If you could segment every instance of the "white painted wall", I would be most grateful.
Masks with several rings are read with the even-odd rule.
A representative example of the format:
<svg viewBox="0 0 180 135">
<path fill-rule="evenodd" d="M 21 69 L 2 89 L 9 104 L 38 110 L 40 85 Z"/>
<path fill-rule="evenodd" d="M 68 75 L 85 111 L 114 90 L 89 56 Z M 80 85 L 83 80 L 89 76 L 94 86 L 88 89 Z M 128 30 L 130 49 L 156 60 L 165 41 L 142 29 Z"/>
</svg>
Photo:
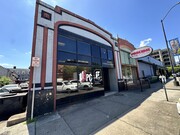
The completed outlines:
<svg viewBox="0 0 180 135">
<path fill-rule="evenodd" d="M 42 56 L 42 52 L 43 38 L 43 27 L 37 26 L 36 40 L 35 53 L 35 57 L 39 57 L 40 58 L 40 62 L 39 67 L 34 67 L 33 79 L 33 83 L 40 83 L 41 71 Z"/>
<path fill-rule="evenodd" d="M 52 78 L 53 64 L 53 45 L 54 31 L 49 29 L 48 28 L 48 33 L 47 48 L 47 55 L 46 70 L 46 83 L 51 83 L 52 82 Z"/>
<path fill-rule="evenodd" d="M 152 65 L 140 62 L 138 62 L 139 66 L 139 76 L 140 78 L 143 77 L 142 70 L 144 70 L 144 73 L 145 77 L 148 76 L 153 76 L 154 75 L 153 70 L 153 69 Z"/>
<path fill-rule="evenodd" d="M 104 36 L 110 39 L 110 35 L 103 31 L 97 27 L 93 25 L 92 24 L 80 19 L 73 16 L 64 12 L 62 12 L 62 21 L 68 21 L 73 23 L 80 24 L 84 26 L 94 30 L 98 32 L 99 33 L 100 33 Z M 55 20 L 55 22 L 57 21 L 59 20 Z"/>
<path fill-rule="evenodd" d="M 98 42 L 104 44 L 108 46 L 111 46 L 107 41 L 100 37 L 88 31 L 74 27 L 70 26 L 61 26 L 60 28 L 64 29 L 65 30 L 69 31 L 78 35 L 81 35 L 82 36 L 90 39 Z"/>
<path fill-rule="evenodd" d="M 41 25 L 45 26 L 49 28 L 54 29 L 54 13 L 55 15 L 54 11 L 47 8 L 41 5 L 39 5 L 38 16 L 38 18 L 37 23 Z M 43 10 L 51 14 L 51 21 L 43 18 L 41 16 L 42 9 Z"/>
</svg>

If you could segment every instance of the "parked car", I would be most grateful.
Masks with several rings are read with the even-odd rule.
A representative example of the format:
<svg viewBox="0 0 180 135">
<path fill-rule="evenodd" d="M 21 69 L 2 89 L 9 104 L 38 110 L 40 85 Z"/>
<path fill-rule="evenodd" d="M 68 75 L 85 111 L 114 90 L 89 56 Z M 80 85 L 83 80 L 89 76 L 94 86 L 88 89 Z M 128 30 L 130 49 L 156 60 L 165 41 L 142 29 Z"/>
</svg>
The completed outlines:
<svg viewBox="0 0 180 135">
<path fill-rule="evenodd" d="M 29 86 L 29 84 L 25 82 L 26 83 L 20 83 L 20 87 L 23 89 L 27 89 Z"/>
<path fill-rule="evenodd" d="M 61 82 L 57 82 L 57 91 L 63 92 L 64 91 L 70 92 L 71 91 L 77 91 L 78 89 L 77 88 L 77 84 L 73 84 L 68 81 L 63 81 Z"/>
<path fill-rule="evenodd" d="M 0 88 L 0 97 L 11 96 L 17 94 L 15 93 L 10 93 L 10 91 L 9 90 L 4 88 Z"/>
<path fill-rule="evenodd" d="M 91 82 L 81 82 L 77 80 L 72 80 L 68 81 L 72 84 L 74 84 L 78 85 L 79 90 L 80 89 L 87 90 L 93 89 L 93 87 Z"/>
<path fill-rule="evenodd" d="M 19 84 L 7 84 L 9 85 L 5 85 L 0 89 L 6 89 L 10 91 L 10 92 L 14 92 L 19 91 L 21 90 L 21 86 L 20 88 Z"/>
</svg>

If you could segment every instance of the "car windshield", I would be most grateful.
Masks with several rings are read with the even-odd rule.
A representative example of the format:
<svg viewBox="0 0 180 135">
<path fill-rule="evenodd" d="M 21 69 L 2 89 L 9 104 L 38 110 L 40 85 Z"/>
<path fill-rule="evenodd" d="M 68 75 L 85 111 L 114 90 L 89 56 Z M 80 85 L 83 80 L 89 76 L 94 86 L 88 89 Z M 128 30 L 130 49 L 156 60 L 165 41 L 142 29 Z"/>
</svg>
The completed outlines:
<svg viewBox="0 0 180 135">
<path fill-rule="evenodd" d="M 65 85 L 70 85 L 72 83 L 68 82 L 64 82 Z"/>
<path fill-rule="evenodd" d="M 7 89 L 0 89 L 0 93 L 9 92 Z"/>
<path fill-rule="evenodd" d="M 8 85 L 6 86 L 1 87 L 3 88 L 8 88 L 17 87 L 17 85 Z"/>
</svg>

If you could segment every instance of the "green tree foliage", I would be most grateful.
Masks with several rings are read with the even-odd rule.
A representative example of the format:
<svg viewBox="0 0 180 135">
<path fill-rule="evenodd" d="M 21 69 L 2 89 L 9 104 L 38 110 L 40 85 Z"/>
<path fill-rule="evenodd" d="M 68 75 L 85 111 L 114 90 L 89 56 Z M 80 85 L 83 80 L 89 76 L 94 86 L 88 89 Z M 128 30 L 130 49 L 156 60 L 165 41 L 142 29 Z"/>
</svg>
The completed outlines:
<svg viewBox="0 0 180 135">
<path fill-rule="evenodd" d="M 9 77 L 4 76 L 0 76 L 0 86 L 3 86 L 9 84 L 11 80 Z"/>
<path fill-rule="evenodd" d="M 180 72 L 180 67 L 179 66 L 175 66 L 174 69 L 175 74 L 176 73 Z M 167 67 L 168 72 L 171 74 L 172 72 L 172 67 Z"/>
<path fill-rule="evenodd" d="M 180 54 L 180 47 L 177 52 L 177 54 Z"/>
</svg>

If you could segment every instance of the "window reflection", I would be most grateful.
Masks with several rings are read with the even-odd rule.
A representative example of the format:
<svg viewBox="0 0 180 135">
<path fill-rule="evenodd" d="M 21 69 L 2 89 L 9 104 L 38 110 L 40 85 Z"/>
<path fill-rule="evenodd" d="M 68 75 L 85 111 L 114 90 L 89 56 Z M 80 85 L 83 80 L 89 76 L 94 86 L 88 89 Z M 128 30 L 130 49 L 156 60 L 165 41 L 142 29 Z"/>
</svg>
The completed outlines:
<svg viewBox="0 0 180 135">
<path fill-rule="evenodd" d="M 84 67 L 78 66 L 80 67 L 75 66 L 65 65 L 58 65 L 57 76 L 57 96 L 58 98 L 67 97 L 71 95 L 76 95 L 95 91 L 104 90 L 104 88 L 102 76 L 102 72 L 101 68 L 92 67 L 94 68 L 88 67 Z"/>
<path fill-rule="evenodd" d="M 76 40 L 63 36 L 58 36 L 58 50 L 69 52 L 74 53 L 76 53 Z"/>
<path fill-rule="evenodd" d="M 78 47 L 78 54 L 87 55 L 87 56 L 91 56 L 91 51 L 90 44 L 83 42 L 78 41 L 77 43 Z"/>
<path fill-rule="evenodd" d="M 101 58 L 106 59 L 107 59 L 107 53 L 105 48 L 101 48 Z"/>
<path fill-rule="evenodd" d="M 71 85 L 70 80 L 74 80 L 77 79 L 77 67 L 75 66 L 59 65 L 58 66 L 57 81 L 57 92 L 69 92 L 67 93 L 79 90 L 77 88 L 77 84 L 72 84 Z"/>
<path fill-rule="evenodd" d="M 74 54 L 63 52 L 59 51 L 58 54 L 58 62 L 61 63 L 59 62 L 68 63 L 76 63 L 76 55 Z"/>
<path fill-rule="evenodd" d="M 92 45 L 92 57 L 100 58 L 100 47 L 95 45 Z"/>
</svg>

